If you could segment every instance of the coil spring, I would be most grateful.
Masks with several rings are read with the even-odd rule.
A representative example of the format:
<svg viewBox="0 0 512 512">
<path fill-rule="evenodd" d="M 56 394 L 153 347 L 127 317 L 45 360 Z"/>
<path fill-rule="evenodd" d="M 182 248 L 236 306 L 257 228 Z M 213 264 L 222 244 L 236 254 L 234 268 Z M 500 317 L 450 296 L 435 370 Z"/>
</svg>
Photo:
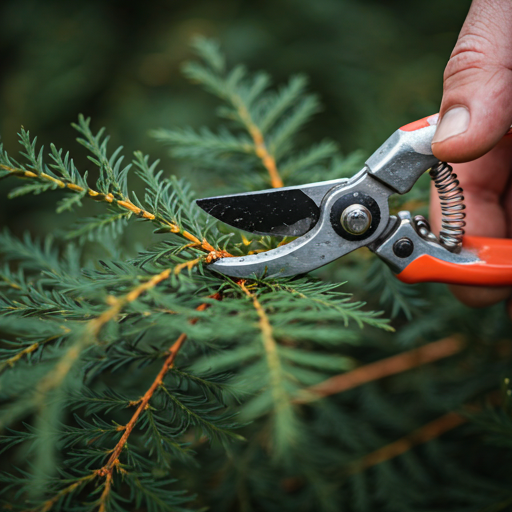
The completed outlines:
<svg viewBox="0 0 512 512">
<path fill-rule="evenodd" d="M 442 224 L 438 242 L 451 252 L 460 252 L 462 245 L 462 239 L 465 232 L 464 227 L 466 224 L 464 220 L 465 216 L 464 210 L 465 210 L 463 191 L 457 178 L 457 175 L 453 173 L 453 168 L 445 162 L 440 162 L 431 168 L 430 175 L 438 192 L 440 200 L 442 216 Z"/>
</svg>

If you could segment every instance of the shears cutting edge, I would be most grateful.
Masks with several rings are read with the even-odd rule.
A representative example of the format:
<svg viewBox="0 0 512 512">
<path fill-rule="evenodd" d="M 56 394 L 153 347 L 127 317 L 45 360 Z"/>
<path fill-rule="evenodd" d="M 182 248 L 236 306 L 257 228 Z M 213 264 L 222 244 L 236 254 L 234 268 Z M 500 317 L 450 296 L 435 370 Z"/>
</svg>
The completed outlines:
<svg viewBox="0 0 512 512">
<path fill-rule="evenodd" d="M 312 271 L 365 245 L 390 266 L 400 280 L 407 283 L 434 282 L 457 284 L 499 286 L 512 285 L 512 240 L 464 236 L 464 198 L 457 178 L 448 164 L 441 162 L 432 154 L 431 145 L 438 118 L 437 114 L 399 128 L 365 163 L 365 167 L 351 178 L 197 200 L 197 204 L 210 215 L 238 229 L 262 235 L 298 237 L 291 242 L 268 251 L 251 255 L 222 258 L 210 264 L 209 269 L 229 276 L 241 278 L 286 277 Z M 388 200 L 392 194 L 403 194 L 409 191 L 421 175 L 428 169 L 441 198 L 442 227 L 439 237 L 433 234 L 425 218 L 418 216 L 413 218 L 409 212 L 403 211 L 390 216 Z"/>
</svg>

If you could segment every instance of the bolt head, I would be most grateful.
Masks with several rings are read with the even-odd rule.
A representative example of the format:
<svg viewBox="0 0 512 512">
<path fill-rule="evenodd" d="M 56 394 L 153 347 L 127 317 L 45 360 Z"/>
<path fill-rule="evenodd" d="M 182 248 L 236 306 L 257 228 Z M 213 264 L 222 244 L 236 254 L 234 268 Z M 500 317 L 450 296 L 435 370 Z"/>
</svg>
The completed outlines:
<svg viewBox="0 0 512 512">
<path fill-rule="evenodd" d="M 414 249 L 414 245 L 412 241 L 407 237 L 403 237 L 395 242 L 393 246 L 393 251 L 396 256 L 400 258 L 406 258 L 412 255 Z"/>
<path fill-rule="evenodd" d="M 342 227 L 349 233 L 355 235 L 362 235 L 371 227 L 372 217 L 370 211 L 365 206 L 358 204 L 352 204 L 345 209 L 342 213 L 340 220 Z"/>
</svg>

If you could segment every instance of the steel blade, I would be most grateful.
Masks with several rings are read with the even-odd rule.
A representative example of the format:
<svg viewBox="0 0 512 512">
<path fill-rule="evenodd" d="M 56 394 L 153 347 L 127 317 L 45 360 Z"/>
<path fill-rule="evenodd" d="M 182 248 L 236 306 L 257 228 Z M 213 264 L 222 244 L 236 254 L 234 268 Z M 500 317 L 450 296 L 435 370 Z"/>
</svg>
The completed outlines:
<svg viewBox="0 0 512 512">
<path fill-rule="evenodd" d="M 219 220 L 236 228 L 257 234 L 279 236 L 300 236 L 311 230 L 316 224 L 319 218 L 321 201 L 328 190 L 348 180 L 344 179 L 301 186 L 267 190 L 263 191 L 200 199 L 195 202 L 206 212 Z"/>
</svg>

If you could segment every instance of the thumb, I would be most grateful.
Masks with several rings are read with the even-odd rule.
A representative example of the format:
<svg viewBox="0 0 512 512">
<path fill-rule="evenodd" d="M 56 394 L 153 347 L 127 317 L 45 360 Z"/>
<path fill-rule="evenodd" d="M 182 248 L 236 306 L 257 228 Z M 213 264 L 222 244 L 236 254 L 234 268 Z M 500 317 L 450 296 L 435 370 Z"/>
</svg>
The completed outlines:
<svg viewBox="0 0 512 512">
<path fill-rule="evenodd" d="M 444 73 L 443 96 L 440 111 L 440 119 L 432 143 L 433 154 L 442 161 L 463 162 L 478 158 L 494 147 L 511 126 L 512 120 L 512 2 L 508 0 L 474 0 Z"/>
</svg>

